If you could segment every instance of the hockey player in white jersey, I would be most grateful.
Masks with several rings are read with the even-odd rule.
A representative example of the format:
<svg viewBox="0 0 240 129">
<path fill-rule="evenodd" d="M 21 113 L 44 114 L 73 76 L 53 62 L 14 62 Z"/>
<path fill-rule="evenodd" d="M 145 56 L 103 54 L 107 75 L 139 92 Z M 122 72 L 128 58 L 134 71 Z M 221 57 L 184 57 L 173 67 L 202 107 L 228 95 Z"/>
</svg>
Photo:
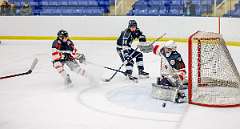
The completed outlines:
<svg viewBox="0 0 240 129">
<path fill-rule="evenodd" d="M 64 30 L 60 30 L 57 34 L 57 39 L 53 41 L 52 46 L 52 52 L 53 66 L 62 77 L 63 77 L 65 86 L 67 87 L 71 87 L 72 86 L 72 82 L 70 76 L 66 71 L 64 68 L 64 65 L 67 65 L 70 69 L 70 70 L 80 74 L 83 76 L 85 75 L 85 70 L 81 68 L 77 61 L 77 60 L 81 63 L 85 62 L 85 58 L 84 54 L 82 54 L 78 53 L 76 48 L 73 43 L 69 38 L 68 32 Z"/>
<path fill-rule="evenodd" d="M 183 99 L 185 95 L 177 89 L 180 89 L 183 87 L 183 80 L 184 82 L 186 72 L 185 67 L 185 63 L 184 63 L 180 53 L 177 52 L 177 47 L 176 43 L 172 40 L 169 40 L 162 45 L 162 44 L 152 44 L 154 45 L 146 44 L 140 44 L 140 49 L 144 52 L 149 52 L 153 51 L 154 54 L 157 55 L 161 56 L 161 69 L 160 67 L 161 73 L 159 74 L 161 74 L 157 81 L 157 85 L 162 88 L 163 88 L 163 91 L 160 93 L 164 93 L 169 92 L 166 89 L 176 89 L 178 90 L 177 96 L 178 95 L 174 101 L 178 102 L 182 102 Z M 160 94 L 160 98 L 162 97 L 162 98 L 166 97 L 164 95 L 162 96 Z M 171 91 L 169 90 L 169 91 L 170 93 Z M 169 99 L 167 100 L 172 100 L 170 99 Z"/>
<path fill-rule="evenodd" d="M 183 80 L 184 82 L 186 72 L 185 67 L 185 63 L 184 63 L 180 53 L 177 52 L 177 47 L 176 43 L 172 40 L 168 40 L 170 41 L 165 42 L 163 46 L 161 48 L 161 45 L 159 44 L 153 46 L 153 53 L 162 57 L 161 66 L 161 74 L 159 78 L 158 77 L 157 85 L 164 89 L 167 87 L 170 88 L 168 89 L 173 89 L 172 91 L 170 90 L 165 90 L 166 92 L 164 93 L 168 93 L 169 91 L 171 97 L 170 101 L 173 101 L 179 103 L 184 102 L 185 95 L 183 91 L 181 90 L 183 86 Z M 171 88 L 168 87 L 173 87 Z"/>
</svg>

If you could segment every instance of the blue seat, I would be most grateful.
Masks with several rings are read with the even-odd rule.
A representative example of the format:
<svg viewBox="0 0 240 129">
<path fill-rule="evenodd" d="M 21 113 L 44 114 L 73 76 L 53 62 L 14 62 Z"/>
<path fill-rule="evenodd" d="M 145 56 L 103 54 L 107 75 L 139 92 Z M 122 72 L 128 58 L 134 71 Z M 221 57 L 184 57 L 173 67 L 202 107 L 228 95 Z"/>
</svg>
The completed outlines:
<svg viewBox="0 0 240 129">
<path fill-rule="evenodd" d="M 52 15 L 56 15 L 57 16 L 62 14 L 62 9 L 57 8 L 53 10 L 52 11 Z"/>
<path fill-rule="evenodd" d="M 149 0 L 148 2 L 149 6 L 159 6 L 164 5 L 164 1 L 162 0 Z"/>
<path fill-rule="evenodd" d="M 88 1 L 84 0 L 80 0 L 79 2 L 78 0 L 78 5 L 83 6 L 88 6 Z"/>
<path fill-rule="evenodd" d="M 101 6 L 109 6 L 110 4 L 110 0 L 98 0 L 98 5 Z"/>
<path fill-rule="evenodd" d="M 154 7 L 152 8 L 148 8 L 148 15 L 151 16 L 158 16 L 159 14 L 159 8 L 158 7 Z"/>
<path fill-rule="evenodd" d="M 98 2 L 95 0 L 89 0 L 88 2 L 88 6 L 98 6 Z"/>
<path fill-rule="evenodd" d="M 52 9 L 45 9 L 41 11 L 40 14 L 41 15 L 51 15 L 52 13 Z"/>
<path fill-rule="evenodd" d="M 201 5 L 211 5 L 212 3 L 212 1 L 210 0 L 201 0 Z"/>
<path fill-rule="evenodd" d="M 139 6 L 148 6 L 148 2 L 144 1 L 138 1 L 133 5 L 134 7 Z"/>
<path fill-rule="evenodd" d="M 180 5 L 178 6 L 183 5 L 183 1 L 181 0 L 173 0 L 172 3 L 172 5 Z"/>
<path fill-rule="evenodd" d="M 205 5 L 201 5 L 200 8 L 201 15 L 203 13 L 211 13 L 212 11 L 212 10 L 211 6 Z"/>
<path fill-rule="evenodd" d="M 183 13 L 183 8 L 180 6 L 173 6 L 171 10 L 170 11 L 170 15 L 175 16 L 181 16 L 185 13 Z"/>
<path fill-rule="evenodd" d="M 40 5 L 45 6 L 49 6 L 49 1 L 47 0 L 42 0 L 40 3 Z"/>
<path fill-rule="evenodd" d="M 50 0 L 49 2 L 48 0 L 48 5 L 51 6 L 58 6 L 59 5 L 59 1 L 57 0 Z"/>
<path fill-rule="evenodd" d="M 38 2 L 31 0 L 29 2 L 30 6 L 38 6 L 40 4 Z"/>
<path fill-rule="evenodd" d="M 192 4 L 199 5 L 201 4 L 201 1 L 199 0 L 192 0 Z"/>
<path fill-rule="evenodd" d="M 73 9 L 69 8 L 65 9 L 61 9 L 62 11 L 62 15 L 72 15 L 73 13 Z"/>
<path fill-rule="evenodd" d="M 78 6 L 79 5 L 78 0 L 70 0 L 68 4 L 68 5 L 73 6 Z"/>
<path fill-rule="evenodd" d="M 240 9 L 236 10 L 233 12 L 231 14 L 232 17 L 240 17 L 240 10 L 238 10 Z"/>
<path fill-rule="evenodd" d="M 68 6 L 68 0 L 63 0 L 65 1 L 59 1 L 59 5 L 64 6 Z"/>
<path fill-rule="evenodd" d="M 148 9 L 146 8 L 142 8 L 144 9 L 134 9 L 133 12 L 135 16 L 147 16 L 148 14 Z"/>
</svg>

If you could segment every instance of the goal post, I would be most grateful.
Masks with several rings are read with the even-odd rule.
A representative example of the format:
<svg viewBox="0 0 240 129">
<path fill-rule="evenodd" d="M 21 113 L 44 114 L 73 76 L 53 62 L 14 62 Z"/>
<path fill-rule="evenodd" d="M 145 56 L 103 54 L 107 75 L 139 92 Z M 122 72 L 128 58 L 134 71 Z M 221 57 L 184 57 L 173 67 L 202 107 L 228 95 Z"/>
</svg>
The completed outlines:
<svg viewBox="0 0 240 129">
<path fill-rule="evenodd" d="M 189 54 L 188 61 L 188 86 L 189 84 L 188 95 L 189 103 L 203 106 L 214 107 L 229 107 L 240 106 L 240 77 L 237 69 L 226 46 L 225 42 L 221 35 L 217 33 L 198 31 L 189 37 L 188 42 L 188 56 Z"/>
</svg>

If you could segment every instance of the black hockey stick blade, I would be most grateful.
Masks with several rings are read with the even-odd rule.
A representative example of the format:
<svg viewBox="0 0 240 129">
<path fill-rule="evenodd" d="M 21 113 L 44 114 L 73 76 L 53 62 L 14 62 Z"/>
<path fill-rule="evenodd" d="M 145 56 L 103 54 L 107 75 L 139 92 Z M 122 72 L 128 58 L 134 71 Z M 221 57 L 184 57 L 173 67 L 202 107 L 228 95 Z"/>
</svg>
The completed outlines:
<svg viewBox="0 0 240 129">
<path fill-rule="evenodd" d="M 2 77 L 0 77 L 0 79 L 5 79 L 18 76 L 26 75 L 31 74 L 33 70 L 38 62 L 38 60 L 39 59 L 35 58 L 32 63 L 30 69 L 26 72 L 16 74 L 4 76 Z"/>
<path fill-rule="evenodd" d="M 122 65 L 117 69 L 118 70 L 114 72 L 114 74 L 109 78 L 103 80 L 106 82 L 108 82 L 112 80 L 115 76 L 121 69 L 124 65 L 124 63 L 122 63 Z"/>
</svg>

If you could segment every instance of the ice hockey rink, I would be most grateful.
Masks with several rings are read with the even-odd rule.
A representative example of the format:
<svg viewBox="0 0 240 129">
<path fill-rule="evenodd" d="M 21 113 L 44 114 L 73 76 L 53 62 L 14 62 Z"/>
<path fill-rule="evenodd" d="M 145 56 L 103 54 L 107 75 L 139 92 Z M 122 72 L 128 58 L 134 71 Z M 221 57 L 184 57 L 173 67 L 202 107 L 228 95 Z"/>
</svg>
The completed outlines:
<svg viewBox="0 0 240 129">
<path fill-rule="evenodd" d="M 3 40 L 0 46 L 0 76 L 2 76 L 27 71 L 32 63 L 33 59 L 37 57 L 39 61 L 32 74 L 23 76 L 0 80 L 0 129 L 239 129 L 240 125 L 239 121 L 240 115 L 240 108 L 209 108 L 185 104 L 174 104 L 170 102 L 166 102 L 166 107 L 162 108 L 163 101 L 151 98 L 151 85 L 159 75 L 159 68 L 160 58 L 152 53 L 144 54 L 145 70 L 150 73 L 150 78 L 139 80 L 139 83 L 135 83 L 128 80 L 120 73 L 110 82 L 103 82 L 102 79 L 110 77 L 113 72 L 98 66 L 90 64 L 82 65 L 93 79 L 89 80 L 68 70 L 74 84 L 74 88 L 65 88 L 61 77 L 52 66 L 51 59 L 51 47 L 52 41 L 48 40 L 37 40 L 33 41 L 27 40 Z M 100 65 L 109 67 L 118 68 L 121 64 L 115 48 L 115 41 L 74 41 L 79 51 L 85 54 L 87 61 Z M 228 46 L 229 50 L 238 70 L 240 70 L 240 62 L 239 47 Z M 181 53 L 186 64 L 187 64 L 187 43 L 177 43 L 179 52 Z"/>
</svg>

